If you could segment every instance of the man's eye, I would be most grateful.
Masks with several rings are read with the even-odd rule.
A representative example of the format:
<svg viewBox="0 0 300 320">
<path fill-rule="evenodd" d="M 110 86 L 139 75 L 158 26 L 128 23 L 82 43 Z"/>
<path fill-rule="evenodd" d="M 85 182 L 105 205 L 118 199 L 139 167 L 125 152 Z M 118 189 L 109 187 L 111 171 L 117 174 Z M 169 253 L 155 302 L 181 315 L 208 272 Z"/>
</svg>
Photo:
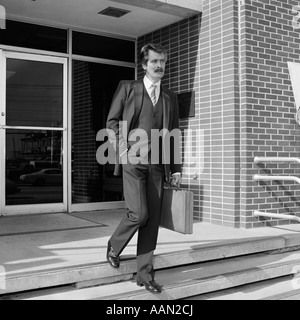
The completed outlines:
<svg viewBox="0 0 300 320">
<path fill-rule="evenodd" d="M 157 64 L 158 62 L 163 63 L 165 63 L 165 60 L 152 60 L 153 65 L 154 64 Z"/>
</svg>

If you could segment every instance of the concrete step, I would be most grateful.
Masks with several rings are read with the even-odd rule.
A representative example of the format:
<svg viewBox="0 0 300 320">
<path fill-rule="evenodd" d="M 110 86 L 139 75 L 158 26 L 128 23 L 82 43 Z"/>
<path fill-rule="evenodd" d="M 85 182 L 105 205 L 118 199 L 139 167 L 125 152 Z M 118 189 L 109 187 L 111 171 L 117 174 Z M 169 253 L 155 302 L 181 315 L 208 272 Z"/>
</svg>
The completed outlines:
<svg viewBox="0 0 300 320">
<path fill-rule="evenodd" d="M 295 285 L 295 275 L 291 275 L 282 277 L 249 284 L 228 289 L 205 294 L 189 297 L 182 300 L 251 300 L 298 300 L 300 297 L 300 287 Z"/>
<path fill-rule="evenodd" d="M 144 289 L 136 286 L 135 281 L 126 281 L 94 287 L 78 289 L 74 287 L 64 288 L 60 288 L 56 290 L 20 294 L 15 296 L 3 297 L 7 299 L 32 300 L 179 300 L 237 287 L 259 282 L 293 275 L 298 270 L 300 263 L 300 251 L 277 254 L 258 254 L 200 263 L 161 270 L 156 273 L 156 281 L 162 285 L 164 289 L 162 293 L 158 295 L 151 294 Z"/>
<path fill-rule="evenodd" d="M 283 297 L 282 297 L 278 300 L 287 300 L 291 301 L 296 300 L 294 301 L 298 300 L 296 301 L 300 300 L 300 293 L 299 291 L 297 292 L 290 292 Z"/>
<path fill-rule="evenodd" d="M 112 269 L 106 261 L 98 264 L 87 264 L 71 267 L 51 269 L 42 272 L 10 273 L 6 274 L 5 288 L 0 287 L 0 295 L 31 290 L 61 286 L 72 284 L 80 288 L 119 282 L 121 281 L 133 279 L 136 269 L 136 258 L 128 258 L 122 261 L 120 269 Z M 299 238 L 293 238 L 289 239 L 280 236 L 276 237 L 253 239 L 246 239 L 229 242 L 224 241 L 223 245 L 217 245 L 209 244 L 205 246 L 200 246 L 187 251 L 179 251 L 156 256 L 154 262 L 155 270 L 162 270 L 168 268 L 183 266 L 203 262 L 258 253 L 284 249 L 288 247 L 299 245 Z"/>
</svg>

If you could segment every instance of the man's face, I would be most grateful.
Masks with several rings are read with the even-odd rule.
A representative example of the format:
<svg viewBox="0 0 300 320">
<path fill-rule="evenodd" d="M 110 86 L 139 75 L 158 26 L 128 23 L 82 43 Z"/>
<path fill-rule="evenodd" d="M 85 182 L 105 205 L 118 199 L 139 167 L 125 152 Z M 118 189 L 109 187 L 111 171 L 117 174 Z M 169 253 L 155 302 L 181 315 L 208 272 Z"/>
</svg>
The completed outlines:
<svg viewBox="0 0 300 320">
<path fill-rule="evenodd" d="M 149 50 L 149 58 L 148 63 L 143 65 L 144 70 L 146 71 L 146 75 L 151 81 L 155 83 L 159 81 L 163 78 L 165 72 L 165 68 L 167 59 L 166 55 L 162 53 L 163 54 L 156 53 L 155 51 Z"/>
</svg>

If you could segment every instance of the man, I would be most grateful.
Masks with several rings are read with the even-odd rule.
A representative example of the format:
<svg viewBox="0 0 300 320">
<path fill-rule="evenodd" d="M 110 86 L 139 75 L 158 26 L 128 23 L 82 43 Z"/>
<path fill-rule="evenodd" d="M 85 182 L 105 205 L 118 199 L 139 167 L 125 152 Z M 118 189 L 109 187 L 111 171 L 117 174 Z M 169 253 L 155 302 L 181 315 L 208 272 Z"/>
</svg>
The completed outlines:
<svg viewBox="0 0 300 320">
<path fill-rule="evenodd" d="M 152 131 L 166 129 L 169 133 L 174 129 L 179 130 L 179 116 L 177 96 L 161 85 L 161 80 L 164 76 L 167 58 L 167 51 L 159 45 L 149 44 L 142 48 L 140 58 L 145 74 L 144 80 L 138 81 L 121 81 L 113 98 L 107 121 L 107 129 L 114 134 L 110 138 L 117 151 L 117 163 L 115 167 L 115 176 L 121 173 L 120 167 L 122 163 L 124 196 L 128 212 L 121 222 L 108 242 L 107 259 L 112 267 L 119 268 L 120 262 L 120 254 L 138 230 L 137 255 L 137 286 L 143 286 L 152 293 L 161 293 L 162 287 L 154 280 L 153 259 L 154 251 L 156 247 L 160 218 L 164 180 L 169 181 L 180 187 L 181 177 L 180 150 L 173 145 L 168 149 L 170 162 L 165 164 L 162 147 L 150 143 Z M 126 132 L 130 133 L 137 129 L 146 133 L 146 140 L 147 160 L 142 148 L 135 150 L 133 141 L 127 143 Z M 153 161 L 153 154 L 159 152 L 159 161 Z M 135 156 L 131 156 L 133 148 L 136 152 Z M 130 161 L 137 158 L 141 161 Z"/>
</svg>

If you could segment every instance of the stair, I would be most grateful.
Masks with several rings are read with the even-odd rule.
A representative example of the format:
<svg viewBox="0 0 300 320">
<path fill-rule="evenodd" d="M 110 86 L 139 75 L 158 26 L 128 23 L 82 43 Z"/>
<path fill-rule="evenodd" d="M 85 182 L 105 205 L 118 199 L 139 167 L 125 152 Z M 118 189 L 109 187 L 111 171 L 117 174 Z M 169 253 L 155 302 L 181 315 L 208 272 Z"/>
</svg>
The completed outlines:
<svg viewBox="0 0 300 320">
<path fill-rule="evenodd" d="M 121 267 L 117 270 L 110 267 L 106 261 L 98 264 L 87 264 L 69 267 L 53 269 L 37 272 L 15 273 L 7 274 L 6 279 L 6 289 L 0 288 L 0 296 L 6 294 L 68 285 L 76 285 L 77 288 L 89 287 L 108 284 L 133 279 L 136 269 L 136 261 L 135 257 L 125 257 L 126 260 L 121 261 Z M 275 236 L 277 237 L 241 240 L 225 242 L 221 245 L 208 244 L 204 246 L 195 247 L 191 250 L 167 253 L 156 256 L 154 262 L 155 270 L 163 270 L 181 266 L 185 267 L 194 264 L 228 258 L 248 255 L 294 247 L 300 246 L 300 241 L 299 237 L 287 237 Z"/>
<path fill-rule="evenodd" d="M 267 287 L 276 283 L 277 291 L 271 291 L 269 297 L 274 300 L 294 298 L 299 297 L 299 289 L 293 280 L 295 280 L 294 275 L 300 268 L 300 250 L 285 252 L 279 251 L 275 252 L 271 250 L 263 252 L 208 260 L 207 262 L 200 262 L 184 264 L 180 266 L 169 266 L 159 269 L 156 273 L 156 281 L 162 285 L 164 289 L 162 293 L 158 295 L 151 294 L 144 289 L 136 286 L 134 279 L 129 279 L 118 282 L 83 288 L 83 286 L 73 285 L 8 295 L 4 295 L 0 300 L 10 299 L 27 300 L 105 300 L 109 301 L 114 300 L 179 300 L 183 299 L 198 300 L 221 299 L 226 297 L 234 299 L 241 294 L 240 288 L 244 288 L 249 285 L 259 287 L 261 291 L 265 290 L 265 294 L 256 295 L 257 299 L 268 299 L 267 291 Z M 255 299 L 255 295 L 252 290 L 252 299 Z M 93 285 L 90 281 L 89 285 Z"/>
<path fill-rule="evenodd" d="M 205 294 L 189 297 L 182 300 L 300 300 L 300 289 L 297 289 L 298 287 L 293 288 L 292 282 L 295 280 L 294 275 L 291 275 L 282 277 L 249 284 L 228 289 Z"/>
<path fill-rule="evenodd" d="M 194 244 L 183 251 L 165 251 L 156 256 L 154 263 L 157 281 L 165 287 L 161 295 L 152 295 L 143 288 L 137 287 L 134 280 L 136 269 L 136 256 L 122 256 L 120 269 L 112 269 L 106 261 L 99 263 L 85 263 L 64 267 L 56 266 L 50 269 L 24 270 L 8 272 L 5 279 L 5 288 L 0 286 L 0 300 L 11 299 L 25 299 L 100 300 L 158 300 L 201 299 L 207 295 L 216 294 L 215 298 L 226 294 L 225 291 L 247 285 L 255 285 L 263 281 L 270 281 L 284 277 L 293 277 L 294 273 L 300 269 L 300 236 L 297 232 L 289 234 L 269 236 L 249 237 L 211 242 L 199 242 L 199 246 Z"/>
</svg>

